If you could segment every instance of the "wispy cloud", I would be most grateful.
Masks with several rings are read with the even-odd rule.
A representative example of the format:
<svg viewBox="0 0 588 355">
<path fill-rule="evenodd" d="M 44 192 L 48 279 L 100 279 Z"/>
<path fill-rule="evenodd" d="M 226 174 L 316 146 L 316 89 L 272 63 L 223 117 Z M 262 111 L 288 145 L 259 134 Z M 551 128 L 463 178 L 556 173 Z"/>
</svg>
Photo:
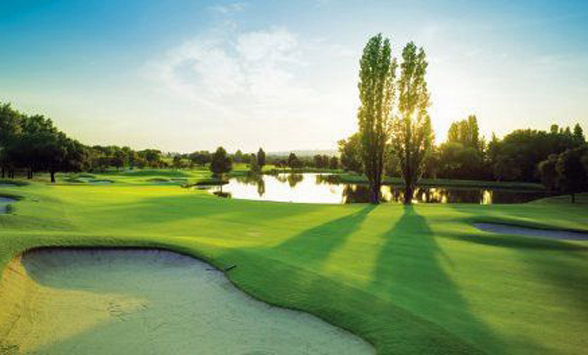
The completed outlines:
<svg viewBox="0 0 588 355">
<path fill-rule="evenodd" d="M 218 14 L 215 25 L 151 58 L 142 71 L 148 82 L 147 88 L 155 95 L 165 95 L 179 107 L 183 107 L 186 125 L 194 127 L 213 118 L 216 127 L 231 127 L 234 137 L 229 139 L 236 141 L 240 135 L 252 135 L 260 127 L 269 132 L 282 130 L 303 129 L 308 133 L 302 135 L 298 133 L 290 136 L 272 135 L 262 138 L 267 144 L 295 146 L 313 146 L 316 139 L 327 136 L 328 141 L 334 142 L 343 137 L 352 129 L 356 107 L 355 74 L 337 70 L 356 62 L 357 52 L 328 38 L 301 36 L 283 25 L 244 31 L 239 21 L 241 6 L 210 9 Z M 342 124 L 335 127 L 331 126 L 334 120 L 341 120 Z"/>
<path fill-rule="evenodd" d="M 231 14 L 232 13 L 239 12 L 245 9 L 247 3 L 243 3 L 239 2 L 240 3 L 234 3 L 223 5 L 218 5 L 210 6 L 209 9 L 210 11 L 223 15 Z"/>
<path fill-rule="evenodd" d="M 259 108 L 277 108 L 304 101 L 313 101 L 317 93 L 295 74 L 306 65 L 297 36 L 284 28 L 273 29 L 240 33 L 233 31 L 226 33 L 215 31 L 189 40 L 168 51 L 165 55 L 149 63 L 148 70 L 149 76 L 154 79 L 172 94 L 203 104 L 220 112 L 246 114 L 248 110 Z"/>
</svg>

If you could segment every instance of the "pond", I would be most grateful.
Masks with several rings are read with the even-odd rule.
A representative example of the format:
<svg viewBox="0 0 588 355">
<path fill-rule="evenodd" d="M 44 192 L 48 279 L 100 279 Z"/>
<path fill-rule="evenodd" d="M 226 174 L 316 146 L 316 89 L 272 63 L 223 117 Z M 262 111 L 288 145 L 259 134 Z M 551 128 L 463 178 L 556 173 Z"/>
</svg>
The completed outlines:
<svg viewBox="0 0 588 355">
<path fill-rule="evenodd" d="M 332 204 L 361 203 L 369 201 L 369 192 L 367 184 L 357 184 L 335 183 L 328 179 L 329 175 L 312 173 L 296 174 L 285 173 L 275 175 L 247 176 L 230 178 L 228 183 L 222 186 L 223 195 L 239 199 L 304 203 L 323 203 Z M 545 197 L 547 193 L 540 191 L 524 191 L 505 189 L 493 189 L 444 187 L 439 186 L 418 188 L 413 199 L 413 203 L 464 203 L 487 204 L 501 204 L 522 203 Z M 386 185 L 381 187 L 382 199 L 387 202 L 403 202 L 403 187 Z M 221 188 L 217 186 L 209 189 L 211 193 L 219 194 Z"/>
</svg>

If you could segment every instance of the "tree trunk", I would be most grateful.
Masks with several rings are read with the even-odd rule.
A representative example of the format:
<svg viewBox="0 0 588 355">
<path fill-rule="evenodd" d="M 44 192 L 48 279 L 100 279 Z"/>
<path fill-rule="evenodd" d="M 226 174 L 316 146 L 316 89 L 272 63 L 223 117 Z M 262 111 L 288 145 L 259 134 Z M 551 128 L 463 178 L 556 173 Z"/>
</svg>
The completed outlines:
<svg viewBox="0 0 588 355">
<path fill-rule="evenodd" d="M 372 204 L 379 204 L 380 202 L 380 184 L 377 183 L 377 181 L 375 181 L 370 184 L 370 199 Z"/>
<path fill-rule="evenodd" d="M 407 183 L 405 187 L 404 200 L 404 204 L 407 205 L 411 205 L 412 203 L 413 196 L 414 192 L 414 187 L 410 184 Z"/>
<path fill-rule="evenodd" d="M 1 177 L 4 178 L 5 178 L 5 169 L 3 166 L 1 169 Z"/>
<path fill-rule="evenodd" d="M 571 193 L 571 202 L 572 204 L 575 203 L 575 194 L 573 193 Z"/>
<path fill-rule="evenodd" d="M 55 172 L 51 171 L 50 173 L 51 179 L 51 183 L 55 183 L 56 182 L 55 179 Z"/>
</svg>

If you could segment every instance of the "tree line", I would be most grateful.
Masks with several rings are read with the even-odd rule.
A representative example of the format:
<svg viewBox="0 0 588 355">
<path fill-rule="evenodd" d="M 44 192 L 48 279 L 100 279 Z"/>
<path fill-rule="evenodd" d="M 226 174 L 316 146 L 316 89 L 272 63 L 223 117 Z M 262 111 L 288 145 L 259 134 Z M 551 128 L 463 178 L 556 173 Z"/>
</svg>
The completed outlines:
<svg viewBox="0 0 588 355">
<path fill-rule="evenodd" d="M 552 125 L 549 131 L 530 129 L 516 130 L 499 139 L 494 134 L 488 142 L 480 135 L 477 117 L 472 115 L 451 125 L 445 142 L 437 146 L 433 142 L 434 135 L 429 114 L 430 98 L 425 77 L 428 65 L 424 50 L 410 41 L 401 51 L 401 62 L 392 56 L 390 41 L 379 34 L 368 41 L 361 56 L 358 88 L 361 105 L 358 111 L 358 132 L 338 143 L 341 167 L 346 170 L 365 174 L 369 181 L 372 203 L 378 203 L 383 175 L 402 176 L 405 184 L 405 203 L 411 203 L 414 190 L 421 177 L 436 178 L 536 182 L 543 181 L 551 190 L 563 192 L 583 191 L 588 188 L 588 169 L 586 153 L 586 140 L 581 126 L 577 124 L 572 128 Z"/>
<path fill-rule="evenodd" d="M 423 177 L 432 178 L 508 181 L 540 182 L 542 177 L 539 167 L 539 163 L 545 160 L 551 155 L 555 155 L 587 145 L 581 125 L 576 124 L 573 129 L 552 125 L 549 131 L 529 129 L 520 129 L 512 132 L 499 139 L 493 134 L 489 142 L 480 135 L 476 116 L 472 115 L 466 119 L 452 123 L 448 132 L 447 140 L 437 146 L 433 145 L 429 154 L 424 163 Z M 359 152 L 358 133 L 338 142 L 341 166 L 344 170 L 362 173 L 362 164 Z M 384 174 L 390 176 L 399 176 L 400 173 L 391 147 L 387 147 L 387 157 L 384 164 Z"/>
</svg>

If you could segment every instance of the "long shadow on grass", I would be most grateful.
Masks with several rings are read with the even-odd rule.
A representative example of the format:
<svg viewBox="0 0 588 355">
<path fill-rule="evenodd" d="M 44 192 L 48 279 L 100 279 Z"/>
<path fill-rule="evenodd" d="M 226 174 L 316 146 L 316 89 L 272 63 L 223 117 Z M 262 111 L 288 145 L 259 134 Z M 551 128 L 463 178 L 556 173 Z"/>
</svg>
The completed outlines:
<svg viewBox="0 0 588 355">
<path fill-rule="evenodd" d="M 298 261 L 302 261 L 307 265 L 315 266 L 324 263 L 332 252 L 344 244 L 347 239 L 359 228 L 368 215 L 375 207 L 374 205 L 369 205 L 356 212 L 328 222 L 313 228 L 304 231 L 280 244 L 272 251 L 279 255 L 287 257 L 290 255 Z"/>
<path fill-rule="evenodd" d="M 588 261 L 588 243 L 584 241 L 577 242 L 537 237 L 483 232 L 477 230 L 471 233 L 462 233 L 444 237 L 494 248 L 504 248 L 517 253 L 512 256 L 519 259 L 525 266 L 525 270 L 531 270 L 535 279 L 524 280 L 528 282 L 526 298 L 528 302 L 535 305 L 536 315 L 542 319 L 546 320 L 544 327 L 551 327 L 556 330 L 560 325 L 563 329 L 572 321 L 561 315 L 563 309 L 575 318 L 588 319 Z M 526 226 L 533 223 L 544 223 L 545 217 L 553 218 L 553 206 L 547 205 L 541 206 L 513 205 L 513 211 L 523 214 L 524 208 L 533 207 L 532 214 L 528 211 L 529 217 L 520 221 L 516 217 L 515 213 L 504 213 L 491 216 L 477 214 L 473 211 L 466 211 L 471 214 L 465 219 L 465 223 L 472 223 L 476 221 L 488 221 Z M 576 333 L 568 333 L 565 335 L 577 342 L 584 338 L 581 328 L 577 328 Z M 572 221 L 577 217 L 572 214 L 567 216 L 559 212 L 556 216 L 561 216 L 557 224 L 564 224 L 568 218 Z M 538 297 L 528 290 L 537 289 Z M 549 344 L 556 348 L 559 344 Z M 562 338 L 562 342 L 571 342 Z M 585 348 L 580 345 L 577 350 Z"/>
<path fill-rule="evenodd" d="M 400 329 L 399 334 L 410 337 L 406 339 L 398 339 L 399 344 L 405 341 L 419 344 L 422 350 L 451 353 L 464 351 L 468 353 L 473 352 L 484 352 L 501 353 L 501 345 L 486 326 L 470 312 L 467 302 L 461 295 L 458 287 L 446 273 L 439 260 L 444 256 L 436 242 L 434 234 L 424 217 L 418 214 L 412 206 L 405 206 L 403 214 L 390 230 L 383 235 L 385 242 L 379 254 L 373 274 L 370 290 L 391 300 L 394 305 L 407 311 L 422 321 L 420 325 L 411 320 L 408 325 L 415 328 L 410 333 Z M 392 309 L 393 314 L 398 313 L 399 319 L 406 316 Z M 396 321 L 394 315 L 390 320 L 391 324 Z"/>
<path fill-rule="evenodd" d="M 289 217 L 299 214 L 304 214 L 321 208 L 321 206 L 296 206 L 292 204 L 276 204 L 260 203 L 256 201 L 248 201 L 226 200 L 209 196 L 199 196 L 187 193 L 187 195 L 161 196 L 146 198 L 128 203 L 114 204 L 102 208 L 109 212 L 115 212 L 115 216 L 124 216 L 124 223 L 128 225 L 134 221 L 138 224 L 142 225 L 146 223 L 153 224 L 213 217 L 227 220 L 231 222 L 242 222 L 249 225 L 254 224 L 257 220 L 264 221 Z M 109 219 L 109 223 L 113 222 Z"/>
</svg>

